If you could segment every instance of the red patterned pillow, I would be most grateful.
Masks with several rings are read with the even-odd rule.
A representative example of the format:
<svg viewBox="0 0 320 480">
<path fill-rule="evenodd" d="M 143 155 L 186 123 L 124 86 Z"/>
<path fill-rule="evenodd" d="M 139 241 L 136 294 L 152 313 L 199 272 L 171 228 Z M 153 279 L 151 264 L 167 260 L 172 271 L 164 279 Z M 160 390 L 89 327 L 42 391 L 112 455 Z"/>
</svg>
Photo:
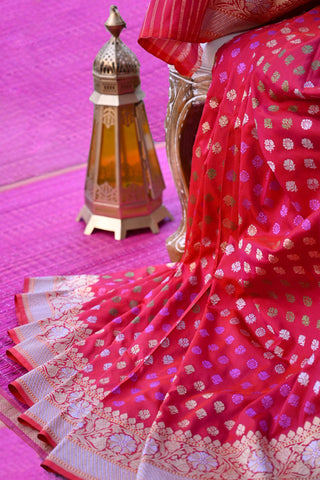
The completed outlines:
<svg viewBox="0 0 320 480">
<path fill-rule="evenodd" d="M 199 43 L 207 42 L 228 34 L 243 31 L 274 20 L 308 3 L 309 7 L 316 5 L 319 1 L 301 0 L 151 0 L 143 24 L 139 39 L 140 45 L 154 55 L 166 62 L 175 65 L 176 69 L 184 75 L 191 75 L 199 67 L 201 60 L 201 48 Z"/>
</svg>

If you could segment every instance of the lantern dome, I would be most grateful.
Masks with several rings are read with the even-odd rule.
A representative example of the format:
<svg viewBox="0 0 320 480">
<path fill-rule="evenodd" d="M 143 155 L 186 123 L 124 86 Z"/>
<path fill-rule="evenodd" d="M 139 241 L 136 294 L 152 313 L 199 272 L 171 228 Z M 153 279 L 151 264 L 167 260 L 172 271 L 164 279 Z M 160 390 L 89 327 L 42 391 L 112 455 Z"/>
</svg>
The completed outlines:
<svg viewBox="0 0 320 480">
<path fill-rule="evenodd" d="M 140 84 L 139 70 L 140 72 L 140 64 L 136 56 L 124 43 L 119 37 L 121 30 L 127 26 L 121 17 L 116 6 L 110 6 L 110 14 L 105 26 L 112 36 L 106 44 L 99 51 L 94 61 L 93 66 L 94 88 L 96 92 L 106 95 L 120 95 L 133 93 Z"/>
<path fill-rule="evenodd" d="M 140 65 L 136 56 L 122 41 L 120 38 L 112 37 L 101 49 L 98 53 L 93 64 L 93 72 L 99 75 L 114 75 L 139 74 Z"/>
</svg>

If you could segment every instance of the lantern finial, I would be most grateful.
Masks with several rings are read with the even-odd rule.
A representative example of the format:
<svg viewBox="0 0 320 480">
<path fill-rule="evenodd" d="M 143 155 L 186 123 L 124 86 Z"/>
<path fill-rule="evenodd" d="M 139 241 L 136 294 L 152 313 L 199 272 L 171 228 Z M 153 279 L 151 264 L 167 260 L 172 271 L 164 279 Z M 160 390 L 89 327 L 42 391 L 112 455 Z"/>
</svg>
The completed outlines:
<svg viewBox="0 0 320 480">
<path fill-rule="evenodd" d="M 140 87 L 139 64 L 137 57 L 119 38 L 121 31 L 126 25 L 120 15 L 116 6 L 111 6 L 110 15 L 105 25 L 112 36 L 97 54 L 93 64 L 94 91 L 90 98 L 94 105 L 93 123 L 85 186 L 85 203 L 78 216 L 78 220 L 83 219 L 87 225 L 83 233 L 90 235 L 95 228 L 114 232 L 115 240 L 124 239 L 128 230 L 148 228 L 155 234 L 159 231 L 159 222 L 166 218 L 172 219 L 171 215 L 162 203 L 162 192 L 165 187 L 147 118 L 143 101 L 144 95 Z"/>
<path fill-rule="evenodd" d="M 117 7 L 113 4 L 110 8 L 110 13 L 109 17 L 106 22 L 105 25 L 107 29 L 114 37 L 118 38 L 123 28 L 126 28 L 126 24 L 122 18 L 119 12 Z"/>
</svg>

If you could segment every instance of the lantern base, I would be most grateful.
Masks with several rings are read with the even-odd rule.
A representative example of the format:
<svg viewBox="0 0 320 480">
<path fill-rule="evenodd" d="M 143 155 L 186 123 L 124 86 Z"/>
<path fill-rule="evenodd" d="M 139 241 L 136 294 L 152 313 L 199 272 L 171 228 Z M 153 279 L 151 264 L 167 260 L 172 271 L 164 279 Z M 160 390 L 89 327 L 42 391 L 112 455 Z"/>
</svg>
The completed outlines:
<svg viewBox="0 0 320 480">
<path fill-rule="evenodd" d="M 89 208 L 85 204 L 77 216 L 77 221 L 84 220 L 86 227 L 84 231 L 84 235 L 90 235 L 95 228 L 114 232 L 114 236 L 115 240 L 121 240 L 125 238 L 128 230 L 131 230 L 145 228 L 150 228 L 153 234 L 160 232 L 159 231 L 158 223 L 166 218 L 173 220 L 173 218 L 169 211 L 163 205 L 148 215 L 122 219 L 93 214 Z"/>
</svg>

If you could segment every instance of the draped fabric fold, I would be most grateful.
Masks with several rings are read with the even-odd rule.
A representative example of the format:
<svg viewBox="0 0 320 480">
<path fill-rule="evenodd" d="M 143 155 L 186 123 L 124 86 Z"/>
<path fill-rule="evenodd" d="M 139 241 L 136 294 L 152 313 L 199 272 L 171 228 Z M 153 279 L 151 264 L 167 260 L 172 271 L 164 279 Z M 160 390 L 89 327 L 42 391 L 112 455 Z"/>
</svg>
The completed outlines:
<svg viewBox="0 0 320 480">
<path fill-rule="evenodd" d="M 225 0 L 151 0 L 143 23 L 138 41 L 142 47 L 152 54 L 169 64 L 174 65 L 177 71 L 186 76 L 191 76 L 198 69 L 201 64 L 203 50 L 201 44 L 232 33 L 242 32 L 271 21 L 295 9 L 301 8 L 309 0 L 271 0 L 267 1 L 261 0 L 239 0 L 235 1 Z"/>
<path fill-rule="evenodd" d="M 20 420 L 39 431 L 39 436 L 51 446 L 42 466 L 73 480 L 139 479 L 256 480 L 308 480 L 320 478 L 320 317 L 319 313 L 320 283 L 320 140 L 319 59 L 320 9 L 316 8 L 302 15 L 239 35 L 219 50 L 194 149 L 189 201 L 186 252 L 181 262 L 99 275 L 29 279 L 16 301 L 20 325 L 9 332 L 14 344 L 8 353 L 29 371 L 11 384 L 11 391 L 28 405 Z"/>
<path fill-rule="evenodd" d="M 160 58 L 167 63 L 174 64 L 178 71 L 185 75 L 190 75 L 200 66 L 202 49 L 200 45 L 201 31 L 201 26 L 208 6 L 209 0 L 193 0 L 189 1 L 181 0 L 151 0 L 144 21 L 140 34 L 139 41 L 140 45 L 154 55 Z"/>
</svg>

